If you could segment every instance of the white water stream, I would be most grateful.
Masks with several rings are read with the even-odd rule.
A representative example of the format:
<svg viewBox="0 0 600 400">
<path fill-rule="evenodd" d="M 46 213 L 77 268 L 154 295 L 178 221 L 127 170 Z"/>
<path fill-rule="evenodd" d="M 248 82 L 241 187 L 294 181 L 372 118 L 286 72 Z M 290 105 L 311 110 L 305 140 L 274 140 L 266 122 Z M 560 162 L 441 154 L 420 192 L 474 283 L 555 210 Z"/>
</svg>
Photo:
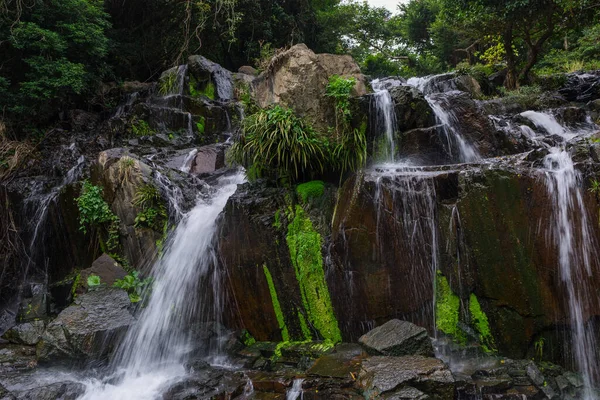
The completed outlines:
<svg viewBox="0 0 600 400">
<path fill-rule="evenodd" d="M 231 195 L 236 191 L 237 185 L 244 182 L 244 173 L 239 173 L 222 179 L 210 202 L 199 202 L 180 222 L 164 255 L 154 266 L 151 274 L 155 280 L 148 303 L 142 312 L 136 325 L 131 327 L 116 353 L 119 357 L 113 360 L 114 375 L 104 380 L 91 380 L 86 382 L 87 390 L 82 399 L 89 400 L 109 399 L 114 400 L 143 400 L 159 398 L 165 387 L 179 380 L 186 375 L 183 365 L 192 346 L 188 328 L 190 321 L 199 319 L 199 292 L 208 288 L 198 288 L 198 281 L 212 273 L 215 264 L 214 237 L 217 226 L 216 221 Z M 212 316 L 218 319 L 218 315 Z"/>
</svg>

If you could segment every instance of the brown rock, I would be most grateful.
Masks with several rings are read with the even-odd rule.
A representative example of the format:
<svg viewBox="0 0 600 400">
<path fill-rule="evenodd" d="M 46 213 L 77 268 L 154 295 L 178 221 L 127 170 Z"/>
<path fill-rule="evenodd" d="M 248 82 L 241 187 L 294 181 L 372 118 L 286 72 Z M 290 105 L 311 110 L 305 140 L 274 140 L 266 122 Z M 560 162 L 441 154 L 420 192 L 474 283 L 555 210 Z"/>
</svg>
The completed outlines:
<svg viewBox="0 0 600 400">
<path fill-rule="evenodd" d="M 80 276 L 80 283 L 82 288 L 87 288 L 87 278 L 91 275 L 96 275 L 100 277 L 101 283 L 109 287 L 113 285 L 117 279 L 122 279 L 128 274 L 113 258 L 106 254 L 104 254 L 94 261 L 91 267 L 81 271 Z"/>
</svg>

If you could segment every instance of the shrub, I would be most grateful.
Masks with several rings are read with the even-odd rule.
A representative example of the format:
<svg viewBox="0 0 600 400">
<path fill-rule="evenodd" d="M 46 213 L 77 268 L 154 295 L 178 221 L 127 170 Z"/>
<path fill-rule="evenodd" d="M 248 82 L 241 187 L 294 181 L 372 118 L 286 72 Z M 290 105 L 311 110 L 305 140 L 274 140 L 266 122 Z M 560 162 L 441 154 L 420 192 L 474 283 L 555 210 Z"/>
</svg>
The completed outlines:
<svg viewBox="0 0 600 400">
<path fill-rule="evenodd" d="M 149 277 L 143 280 L 140 279 L 138 271 L 134 271 L 130 274 L 129 274 L 122 279 L 117 279 L 113 285 L 115 287 L 123 289 L 127 292 L 132 303 L 136 303 L 140 301 L 143 293 L 147 288 L 151 286 L 153 279 Z"/>
<path fill-rule="evenodd" d="M 155 134 L 155 132 L 150 126 L 148 122 L 142 119 L 140 119 L 134 118 L 134 119 L 131 124 L 131 133 L 135 136 L 137 137 L 148 136 Z"/>
<path fill-rule="evenodd" d="M 141 208 L 135 219 L 135 228 L 141 228 L 146 227 L 156 231 L 160 231 L 166 221 L 167 216 L 167 212 L 162 200 L 162 198 L 157 188 L 149 183 L 141 186 L 137 189 L 133 202 L 137 206 Z"/>
<path fill-rule="evenodd" d="M 318 198 L 324 195 L 324 182 L 319 180 L 314 180 L 316 181 L 312 181 L 298 185 L 296 191 L 298 195 L 304 203 L 311 198 Z"/>
<path fill-rule="evenodd" d="M 102 196 L 102 188 L 91 184 L 88 180 L 84 181 L 80 195 L 76 200 L 79 212 L 80 229 L 86 234 L 88 227 L 93 227 L 99 229 L 101 233 L 101 247 L 107 252 L 115 251 L 118 247 L 119 243 L 119 228 L 120 220 L 112 211 Z"/>
<path fill-rule="evenodd" d="M 323 173 L 326 156 L 326 147 L 327 139 L 320 134 L 302 119 L 297 117 L 292 110 L 285 109 L 277 105 L 270 108 L 261 110 L 245 119 L 243 123 L 243 134 L 230 150 L 230 156 L 234 161 L 247 166 L 253 166 L 257 175 L 274 172 L 277 177 L 289 177 L 293 182 L 302 178 Z"/>
<path fill-rule="evenodd" d="M 326 95 L 332 98 L 335 104 L 336 126 L 336 133 L 339 135 L 346 130 L 352 115 L 350 108 L 350 94 L 356 83 L 356 78 L 344 78 L 337 75 L 334 75 L 330 77 L 326 90 Z"/>
</svg>

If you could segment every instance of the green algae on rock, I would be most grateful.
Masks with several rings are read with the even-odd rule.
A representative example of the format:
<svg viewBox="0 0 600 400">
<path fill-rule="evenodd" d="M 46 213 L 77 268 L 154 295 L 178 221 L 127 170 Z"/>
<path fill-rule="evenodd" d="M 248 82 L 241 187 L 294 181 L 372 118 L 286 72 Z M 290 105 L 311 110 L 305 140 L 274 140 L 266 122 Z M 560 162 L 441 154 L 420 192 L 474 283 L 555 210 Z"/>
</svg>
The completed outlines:
<svg viewBox="0 0 600 400">
<path fill-rule="evenodd" d="M 266 265 L 267 264 L 263 265 L 263 269 L 267 282 L 270 292 L 274 311 L 280 328 L 283 341 L 289 341 L 289 334 L 281 307 L 274 284 L 272 277 Z"/>
<path fill-rule="evenodd" d="M 292 262 L 300 288 L 303 303 L 310 322 L 323 338 L 334 343 L 341 342 L 342 338 L 334 312 L 325 278 L 321 248 L 322 239 L 320 234 L 316 232 L 312 223 L 302 207 L 297 204 L 289 225 L 286 238 Z"/>
</svg>

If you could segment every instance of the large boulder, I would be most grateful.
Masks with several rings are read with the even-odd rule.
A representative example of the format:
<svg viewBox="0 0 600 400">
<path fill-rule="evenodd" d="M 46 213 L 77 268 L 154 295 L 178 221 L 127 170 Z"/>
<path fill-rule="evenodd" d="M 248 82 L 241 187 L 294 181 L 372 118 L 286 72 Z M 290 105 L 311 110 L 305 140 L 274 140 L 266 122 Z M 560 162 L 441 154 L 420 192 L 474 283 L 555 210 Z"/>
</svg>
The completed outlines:
<svg viewBox="0 0 600 400">
<path fill-rule="evenodd" d="M 197 153 L 191 162 L 190 167 L 190 173 L 197 175 L 205 174 L 214 172 L 218 169 L 225 167 L 225 146 L 218 144 L 213 144 L 199 148 Z"/>
<path fill-rule="evenodd" d="M 390 89 L 390 94 L 394 102 L 398 127 L 399 131 L 404 131 L 419 128 L 424 128 L 429 127 L 435 124 L 435 116 L 433 111 L 421 92 L 416 88 L 409 86 L 395 86 Z"/>
<path fill-rule="evenodd" d="M 135 320 L 128 309 L 131 304 L 127 293 L 120 289 L 111 289 L 92 291 L 78 296 L 74 304 L 61 312 L 47 327 L 37 347 L 37 355 L 39 360 L 43 362 L 70 360 L 101 359 L 107 356 L 118 339 Z"/>
<path fill-rule="evenodd" d="M 15 344 L 36 345 L 40 339 L 45 330 L 45 322 L 42 320 L 36 320 L 32 321 L 19 324 L 7 331 L 3 336 L 3 338 Z"/>
<path fill-rule="evenodd" d="M 363 362 L 358 381 L 363 390 L 366 399 L 386 398 L 403 399 L 421 399 L 430 398 L 442 400 L 454 400 L 454 379 L 450 370 L 441 360 L 419 356 L 390 357 L 382 356 L 369 358 Z"/>
<path fill-rule="evenodd" d="M 87 289 L 87 278 L 92 275 L 100 276 L 100 282 L 111 288 L 117 279 L 122 279 L 128 274 L 113 258 L 106 254 L 104 254 L 94 261 L 91 267 L 83 270 L 80 273 L 80 277 L 79 282 L 82 288 Z"/>
<path fill-rule="evenodd" d="M 53 383 L 48 385 L 25 390 L 21 390 L 13 392 L 16 397 L 15 398 L 19 400 L 75 400 L 81 397 L 85 392 L 85 385 L 82 383 L 71 381 L 61 382 Z"/>
<path fill-rule="evenodd" d="M 225 101 L 233 100 L 233 92 L 232 73 L 222 67 L 218 64 L 211 61 L 200 55 L 193 55 L 188 58 L 188 67 L 192 77 L 201 85 L 205 86 L 209 83 L 213 84 L 216 89 L 216 100 Z"/>
<path fill-rule="evenodd" d="M 356 62 L 349 56 L 322 54 L 317 55 L 304 44 L 298 44 L 273 58 L 268 67 L 252 84 L 252 95 L 260 107 L 267 107 L 272 104 L 276 104 L 293 109 L 299 116 L 306 117 L 315 127 L 323 132 L 327 132 L 328 128 L 335 126 L 335 115 L 332 100 L 326 96 L 326 89 L 329 79 L 333 75 L 356 78 L 357 82 L 352 95 L 359 96 L 366 94 L 365 80 Z"/>
<path fill-rule="evenodd" d="M 359 341 L 365 348 L 369 354 L 376 355 L 400 356 L 409 355 L 433 356 L 433 347 L 426 329 L 406 321 L 402 321 L 397 319 L 393 319 L 360 337 Z"/>
</svg>

